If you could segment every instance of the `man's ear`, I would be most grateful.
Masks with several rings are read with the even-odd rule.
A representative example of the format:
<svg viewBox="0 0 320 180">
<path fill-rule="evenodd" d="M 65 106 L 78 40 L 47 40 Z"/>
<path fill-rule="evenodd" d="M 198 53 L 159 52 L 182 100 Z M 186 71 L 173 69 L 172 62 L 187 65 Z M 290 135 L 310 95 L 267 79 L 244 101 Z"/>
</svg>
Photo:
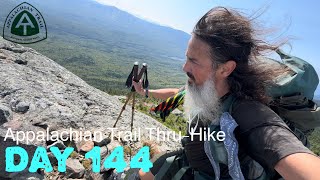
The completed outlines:
<svg viewBox="0 0 320 180">
<path fill-rule="evenodd" d="M 236 67 L 236 65 L 237 65 L 235 61 L 231 60 L 230 60 L 225 63 L 220 65 L 220 74 L 221 76 L 226 78 L 227 77 L 233 72 Z"/>
</svg>

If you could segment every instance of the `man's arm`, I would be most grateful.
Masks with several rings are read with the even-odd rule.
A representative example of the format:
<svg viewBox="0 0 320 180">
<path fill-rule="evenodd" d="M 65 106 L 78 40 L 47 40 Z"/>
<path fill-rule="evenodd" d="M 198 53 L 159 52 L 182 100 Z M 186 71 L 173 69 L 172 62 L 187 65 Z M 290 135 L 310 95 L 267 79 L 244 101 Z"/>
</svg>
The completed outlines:
<svg viewBox="0 0 320 180">
<path fill-rule="evenodd" d="M 306 153 L 295 153 L 283 158 L 276 164 L 275 169 L 284 179 L 291 180 L 311 180 L 320 179 L 320 158 L 310 154 Z"/>
<path fill-rule="evenodd" d="M 179 89 L 177 88 L 164 88 L 166 89 L 161 89 L 149 90 L 149 93 L 151 96 L 152 97 L 160 99 L 165 100 L 170 97 L 173 96 L 178 93 Z M 144 93 L 145 95 L 145 91 L 144 89 Z"/>
<path fill-rule="evenodd" d="M 149 90 L 149 92 L 148 93 L 150 97 L 153 97 L 159 99 L 165 100 L 170 97 L 178 93 L 179 91 L 179 89 L 177 88 L 164 88 L 166 89 L 161 89 Z M 146 94 L 146 91 L 147 90 L 143 89 L 141 81 L 137 83 L 138 82 L 133 81 L 132 83 L 136 90 L 136 92 L 143 96 Z"/>
</svg>

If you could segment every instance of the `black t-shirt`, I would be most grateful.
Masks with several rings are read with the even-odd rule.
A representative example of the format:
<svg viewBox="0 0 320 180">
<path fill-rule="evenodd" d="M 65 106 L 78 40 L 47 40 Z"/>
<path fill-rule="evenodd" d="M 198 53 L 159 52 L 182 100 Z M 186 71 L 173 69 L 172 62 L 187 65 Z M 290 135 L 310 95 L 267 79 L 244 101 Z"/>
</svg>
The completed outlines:
<svg viewBox="0 0 320 180">
<path fill-rule="evenodd" d="M 243 100 L 235 105 L 233 109 L 232 116 L 239 125 L 235 131 L 236 138 L 239 144 L 239 158 L 243 152 L 247 154 L 265 168 L 270 173 L 274 173 L 274 167 L 282 158 L 295 153 L 313 153 L 303 145 L 286 124 L 278 115 L 267 106 L 259 102 L 247 100 Z"/>
<path fill-rule="evenodd" d="M 239 144 L 239 150 L 238 154 L 240 165 L 248 156 L 258 162 L 266 171 L 270 176 L 274 176 L 276 173 L 274 169 L 275 165 L 283 158 L 294 153 L 312 153 L 309 149 L 304 146 L 280 117 L 266 105 L 255 101 L 247 100 L 240 100 L 234 106 L 231 115 L 239 125 L 235 130 L 235 136 Z M 205 154 L 202 142 L 192 141 L 185 146 L 188 161 L 193 160 L 198 161 L 195 163 L 191 162 L 191 166 L 196 166 L 196 169 L 203 171 L 213 176 L 213 170 L 209 160 Z M 221 176 L 228 176 L 228 166 L 221 166 Z"/>
</svg>

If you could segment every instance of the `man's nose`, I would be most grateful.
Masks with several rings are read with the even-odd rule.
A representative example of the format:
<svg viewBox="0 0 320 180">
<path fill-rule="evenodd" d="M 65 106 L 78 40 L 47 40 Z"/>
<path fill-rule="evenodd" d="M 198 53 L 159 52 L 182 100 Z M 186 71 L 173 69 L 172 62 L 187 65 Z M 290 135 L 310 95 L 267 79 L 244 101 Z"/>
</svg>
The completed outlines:
<svg viewBox="0 0 320 180">
<path fill-rule="evenodd" d="M 183 71 L 187 73 L 188 72 L 190 72 L 190 67 L 188 61 L 186 61 L 183 66 Z"/>
</svg>

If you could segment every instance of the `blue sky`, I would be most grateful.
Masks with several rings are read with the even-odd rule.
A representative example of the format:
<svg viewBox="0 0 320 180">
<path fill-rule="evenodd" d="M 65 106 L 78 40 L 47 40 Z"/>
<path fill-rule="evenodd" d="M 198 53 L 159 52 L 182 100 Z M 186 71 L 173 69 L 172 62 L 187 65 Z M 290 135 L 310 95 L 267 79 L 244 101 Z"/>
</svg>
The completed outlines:
<svg viewBox="0 0 320 180">
<path fill-rule="evenodd" d="M 320 76 L 320 58 L 318 55 L 319 49 L 318 44 L 320 41 L 320 29 L 319 12 L 320 2 L 314 1 L 311 3 L 310 1 L 306 2 L 294 0 L 290 1 L 286 0 L 221 0 L 95 0 L 103 4 L 112 5 L 144 19 L 163 25 L 169 26 L 190 33 L 194 25 L 203 14 L 213 7 L 218 6 L 226 6 L 241 10 L 243 12 L 250 15 L 260 9 L 267 9 L 258 19 L 258 22 L 264 27 L 275 29 L 277 30 L 272 33 L 271 39 L 276 39 L 275 37 L 280 36 L 280 39 L 288 37 L 290 40 L 291 48 L 287 47 L 287 49 L 291 54 L 306 60 L 312 64 Z M 317 94 L 320 94 L 320 89 L 318 85 Z"/>
</svg>

